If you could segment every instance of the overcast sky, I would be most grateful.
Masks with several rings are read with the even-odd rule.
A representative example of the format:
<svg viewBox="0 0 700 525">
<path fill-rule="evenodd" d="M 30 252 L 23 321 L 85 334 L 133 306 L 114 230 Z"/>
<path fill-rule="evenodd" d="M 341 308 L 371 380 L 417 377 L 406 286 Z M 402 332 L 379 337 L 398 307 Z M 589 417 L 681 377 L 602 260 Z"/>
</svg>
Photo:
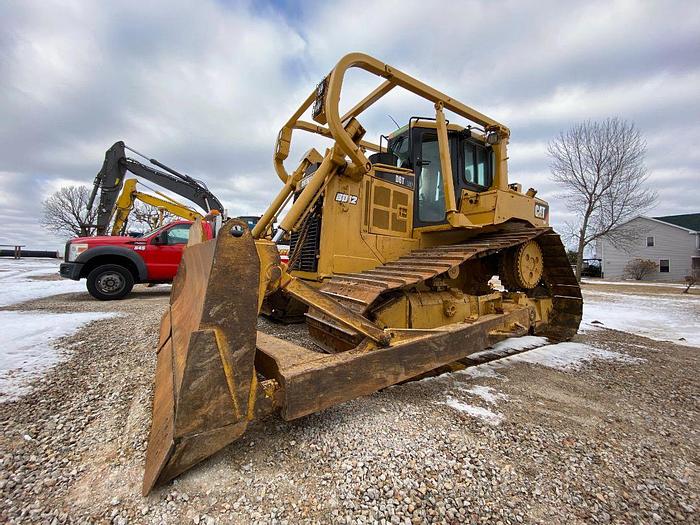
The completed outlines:
<svg viewBox="0 0 700 525">
<path fill-rule="evenodd" d="M 204 179 L 232 214 L 260 214 L 281 184 L 273 170 L 271 160 L 275 137 L 282 123 L 343 54 L 353 51 L 367 52 L 510 126 L 510 180 L 538 188 L 542 197 L 550 201 L 554 225 L 568 218 L 549 176 L 546 143 L 560 131 L 579 121 L 617 116 L 633 121 L 647 137 L 650 184 L 660 195 L 655 215 L 700 212 L 700 2 L 600 2 L 448 1 L 263 2 L 191 0 L 121 2 L 3 0 L 0 4 L 0 243 L 22 243 L 31 248 L 57 248 L 64 240 L 42 230 L 38 222 L 43 198 L 66 184 L 91 184 L 109 146 L 119 140 L 197 178 Z M 412 115 L 431 115 L 431 105 L 415 104 L 416 98 L 393 94 L 384 106 L 360 118 L 374 140 L 395 128 L 388 114 L 404 125 Z M 361 89 L 374 87 L 374 81 L 360 74 L 350 77 Z M 353 105 L 357 88 L 341 101 L 344 108 Z M 288 164 L 303 152 L 295 150 Z"/>
</svg>

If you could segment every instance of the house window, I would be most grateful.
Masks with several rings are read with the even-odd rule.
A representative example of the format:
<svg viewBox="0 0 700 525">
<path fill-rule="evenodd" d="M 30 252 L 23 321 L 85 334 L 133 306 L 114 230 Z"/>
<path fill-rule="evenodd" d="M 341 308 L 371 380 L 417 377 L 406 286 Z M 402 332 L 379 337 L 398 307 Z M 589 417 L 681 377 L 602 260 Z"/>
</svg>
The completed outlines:
<svg viewBox="0 0 700 525">
<path fill-rule="evenodd" d="M 655 243 L 655 240 L 653 236 L 647 236 L 646 241 L 646 246 L 649 247 L 654 247 Z"/>
<path fill-rule="evenodd" d="M 666 259 L 660 259 L 659 262 L 659 269 L 660 273 L 669 273 L 670 271 L 670 260 Z"/>
</svg>

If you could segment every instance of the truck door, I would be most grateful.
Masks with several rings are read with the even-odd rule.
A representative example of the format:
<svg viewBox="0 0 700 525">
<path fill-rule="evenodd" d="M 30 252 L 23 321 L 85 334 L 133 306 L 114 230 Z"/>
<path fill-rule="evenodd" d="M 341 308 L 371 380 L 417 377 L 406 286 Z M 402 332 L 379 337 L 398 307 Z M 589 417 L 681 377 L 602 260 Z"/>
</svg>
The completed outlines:
<svg viewBox="0 0 700 525">
<path fill-rule="evenodd" d="M 175 275 L 182 256 L 182 253 L 188 241 L 190 228 L 191 224 L 184 223 L 181 223 L 165 228 L 152 238 L 147 246 L 144 255 L 148 270 L 149 280 L 156 281 L 169 281 L 173 279 Z"/>
</svg>

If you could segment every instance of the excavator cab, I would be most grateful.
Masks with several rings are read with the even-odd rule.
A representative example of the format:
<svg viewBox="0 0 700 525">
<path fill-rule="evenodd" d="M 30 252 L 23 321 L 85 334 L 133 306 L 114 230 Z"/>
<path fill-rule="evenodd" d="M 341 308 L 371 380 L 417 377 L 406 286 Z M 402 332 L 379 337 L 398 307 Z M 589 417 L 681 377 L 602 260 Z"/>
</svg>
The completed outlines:
<svg viewBox="0 0 700 525">
<path fill-rule="evenodd" d="M 143 490 L 146 494 L 156 485 L 168 481 L 241 436 L 250 422 L 274 412 L 289 421 L 453 364 L 509 336 L 535 333 L 557 340 L 570 339 L 578 329 L 582 311 L 581 292 L 559 237 L 548 225 L 548 204 L 508 181 L 507 148 L 510 132 L 506 126 L 391 66 L 363 54 L 355 53 L 343 57 L 280 129 L 272 163 L 283 187 L 251 230 L 244 220 L 230 219 L 213 240 L 188 244 L 173 285 L 170 306 L 162 320 L 158 350 L 152 425 L 147 451 Z M 435 118 L 411 118 L 408 125 L 389 136 L 386 148 L 367 139 L 360 115 L 396 87 L 434 103 Z M 268 312 L 280 320 L 303 320 L 314 343 L 305 347 L 257 331 L 257 315 Z M 356 67 L 384 80 L 344 114 L 338 110 L 345 73 Z M 308 150 L 290 173 L 285 166 L 293 136 L 299 130 L 333 141 L 329 147 Z M 289 263 L 282 263 L 276 246 L 289 239 Z M 495 289 L 488 282 L 497 273 L 505 290 Z M 463 125 L 447 121 L 445 110 L 466 121 Z M 271 225 L 288 208 L 275 231 Z M 314 123 L 301 119 L 308 112 Z"/>
</svg>

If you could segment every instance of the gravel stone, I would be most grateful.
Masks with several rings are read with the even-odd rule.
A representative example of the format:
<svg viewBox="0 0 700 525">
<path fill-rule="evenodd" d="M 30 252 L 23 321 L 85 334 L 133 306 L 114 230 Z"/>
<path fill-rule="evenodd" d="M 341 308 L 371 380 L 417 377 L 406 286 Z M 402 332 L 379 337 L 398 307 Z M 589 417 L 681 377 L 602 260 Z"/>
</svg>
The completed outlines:
<svg viewBox="0 0 700 525">
<path fill-rule="evenodd" d="M 541 524 L 695 522 L 700 503 L 697 465 L 700 377 L 698 349 L 603 329 L 577 335 L 576 341 L 642 359 L 634 362 L 592 361 L 577 371 L 562 371 L 522 362 L 487 377 L 457 372 L 393 387 L 289 423 L 274 415 L 253 424 L 243 438 L 146 498 L 141 497 L 141 482 L 150 418 L 158 325 L 168 300 L 169 287 L 138 287 L 126 301 L 95 302 L 85 293 L 65 294 L 6 308 L 54 311 L 116 311 L 123 316 L 95 322 L 57 343 L 66 359 L 35 382 L 27 396 L 0 404 L 0 523 L 193 523 L 197 524 L 242 523 L 361 523 L 404 524 L 449 523 Z M 276 325 L 261 319 L 259 329 L 304 345 L 312 344 L 304 327 Z M 501 424 L 492 424 L 445 405 L 448 397 L 502 414 Z M 478 385 L 506 395 L 491 403 L 468 391 Z"/>
</svg>

